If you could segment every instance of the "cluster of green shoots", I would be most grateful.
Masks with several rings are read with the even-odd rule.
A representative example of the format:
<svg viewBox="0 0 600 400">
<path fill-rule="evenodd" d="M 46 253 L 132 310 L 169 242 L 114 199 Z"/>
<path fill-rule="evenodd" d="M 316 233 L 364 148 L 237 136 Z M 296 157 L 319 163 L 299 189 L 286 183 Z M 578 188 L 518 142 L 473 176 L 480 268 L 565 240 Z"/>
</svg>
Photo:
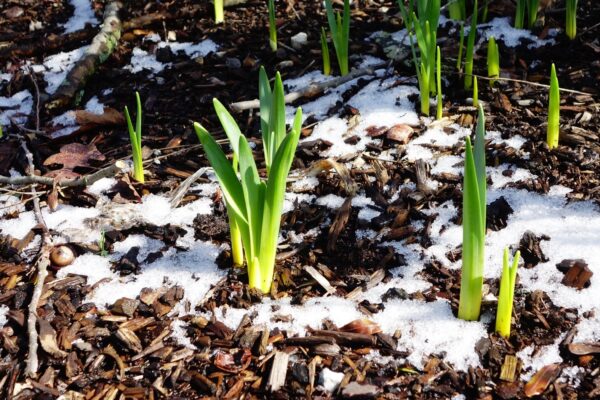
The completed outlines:
<svg viewBox="0 0 600 400">
<path fill-rule="evenodd" d="M 511 319 L 513 307 L 517 270 L 520 257 L 520 251 L 517 251 L 513 259 L 512 265 L 509 266 L 509 252 L 508 248 L 505 248 L 503 256 L 503 266 L 498 297 L 497 313 L 495 330 L 502 336 L 506 338 L 510 337 L 511 325 Z"/>
<path fill-rule="evenodd" d="M 277 36 L 276 17 L 275 0 L 268 0 L 268 7 L 269 29 L 269 42 L 271 49 L 273 52 L 277 51 Z"/>
<path fill-rule="evenodd" d="M 485 149 L 485 118 L 483 107 L 478 105 L 478 117 L 474 142 L 472 146 L 470 137 L 466 137 L 463 191 L 463 213 L 462 217 L 463 231 L 462 265 L 460 295 L 458 317 L 464 320 L 474 321 L 479 319 L 483 292 L 483 279 L 485 263 L 486 202 L 487 193 Z M 517 268 L 520 257 L 520 252 L 515 253 L 512 266 L 509 266 L 509 251 L 505 248 L 503 260 L 503 268 L 499 291 L 496 324 L 496 331 L 507 339 L 510 335 L 511 323 Z"/>
<path fill-rule="evenodd" d="M 132 148 L 132 155 L 134 168 L 133 172 L 133 176 L 135 180 L 141 183 L 144 183 L 144 174 L 142 154 L 142 146 L 141 142 L 142 128 L 142 110 L 140 97 L 137 91 L 135 95 L 136 99 L 136 120 L 135 129 L 133 125 L 127 105 L 124 110 Z"/>
<path fill-rule="evenodd" d="M 215 22 L 216 24 L 220 24 L 224 22 L 224 0 L 213 0 L 214 2 L 214 6 Z"/>
<path fill-rule="evenodd" d="M 462 218 L 463 230 L 462 265 L 460 296 L 458 317 L 464 320 L 475 320 L 479 319 L 482 294 L 484 265 L 485 259 L 486 201 L 487 189 L 485 159 L 485 118 L 483 108 L 480 104 L 478 108 L 478 118 L 474 146 L 471 145 L 470 137 L 466 138 L 464 175 L 463 188 L 463 214 Z"/>
<path fill-rule="evenodd" d="M 421 108 L 421 112 L 426 115 L 429 115 L 429 96 L 436 93 L 436 77 L 435 73 L 437 45 L 437 30 L 439 22 L 440 12 L 440 0 L 416 0 L 416 11 L 415 13 L 413 1 L 409 0 L 407 9 L 402 0 L 397 0 L 411 41 L 411 45 L 415 67 L 419 84 Z M 417 56 L 413 40 L 413 33 L 416 37 L 417 43 L 419 50 L 419 59 Z"/>
<path fill-rule="evenodd" d="M 539 0 L 517 0 L 515 18 L 515 28 L 519 29 L 523 29 L 525 26 L 525 22 L 527 15 L 527 26 L 531 29 L 535 24 L 537 20 L 537 16 L 539 5 Z"/>
<path fill-rule="evenodd" d="M 250 287 L 258 289 L 265 293 L 269 292 L 272 284 L 279 231 L 287 178 L 299 139 L 302 121 L 302 111 L 298 107 L 290 133 L 286 133 L 284 92 L 280 74 L 276 75 L 274 89 L 270 85 L 266 73 L 261 68 L 259 88 L 263 150 L 266 167 L 266 178 L 261 178 L 251 149 L 246 138 L 231 115 L 218 100 L 214 99 L 215 110 L 226 134 L 233 152 L 233 162 L 229 161 L 221 148 L 207 130 L 198 123 L 194 123 L 194 127 L 208 159 L 215 172 L 225 198 L 230 221 L 234 221 L 235 227 L 240 238 L 248 271 Z M 234 233 L 232 229 L 232 254 L 235 246 L 241 246 L 234 241 Z"/>
<path fill-rule="evenodd" d="M 556 73 L 555 65 L 552 63 L 551 72 L 549 98 L 548 113 L 547 134 L 547 144 L 550 149 L 557 147 L 559 142 L 560 107 L 560 101 L 559 84 Z"/>
<path fill-rule="evenodd" d="M 329 28 L 334 46 L 340 72 L 341 76 L 346 76 L 349 72 L 349 43 L 350 21 L 350 4 L 349 0 L 344 0 L 344 8 L 342 14 L 334 12 L 331 0 L 325 0 L 326 11 Z M 327 70 L 330 73 L 331 68 L 329 62 L 329 55 L 328 48 L 324 31 L 322 31 L 321 40 L 323 53 L 324 73 L 328 76 Z"/>
<path fill-rule="evenodd" d="M 576 17 L 577 6 L 578 0 L 566 0 L 566 27 L 565 31 L 568 38 L 572 40 L 576 37 L 577 26 Z"/>
</svg>

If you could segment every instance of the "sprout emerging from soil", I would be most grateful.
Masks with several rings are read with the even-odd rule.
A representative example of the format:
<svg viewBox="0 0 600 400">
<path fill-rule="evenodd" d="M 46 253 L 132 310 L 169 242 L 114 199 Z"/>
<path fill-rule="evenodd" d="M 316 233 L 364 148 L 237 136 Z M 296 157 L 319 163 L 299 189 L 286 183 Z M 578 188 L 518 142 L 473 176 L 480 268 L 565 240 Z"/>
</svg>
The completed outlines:
<svg viewBox="0 0 600 400">
<path fill-rule="evenodd" d="M 463 228 L 462 263 L 460 296 L 458 318 L 465 320 L 479 320 L 483 282 L 486 218 L 486 184 L 485 157 L 485 119 L 483 107 L 479 105 L 475 142 L 472 148 L 470 137 L 466 138 L 463 190 L 463 216 L 462 220 Z"/>
<path fill-rule="evenodd" d="M 144 183 L 144 175 L 142 155 L 141 134 L 142 136 L 142 112 L 140 96 L 138 92 L 135 93 L 136 99 L 136 124 L 134 129 L 128 108 L 126 105 L 124 111 L 127 123 L 132 149 L 132 155 L 134 167 L 133 176 L 135 180 L 141 183 Z"/>
<path fill-rule="evenodd" d="M 559 84 L 556 73 L 555 65 L 552 63 L 551 71 L 549 99 L 547 133 L 547 144 L 550 149 L 557 147 L 559 142 L 560 105 L 560 101 Z"/>
<path fill-rule="evenodd" d="M 471 89 L 472 84 L 473 80 L 473 60 L 475 40 L 477 31 L 477 20 L 478 4 L 477 0 L 475 0 L 474 3 L 473 13 L 471 19 L 471 24 L 469 34 L 467 41 L 466 55 L 465 64 L 465 74 L 464 85 L 465 89 Z"/>
<path fill-rule="evenodd" d="M 565 31 L 568 38 L 572 40 L 576 37 L 577 25 L 576 16 L 577 18 L 577 6 L 578 0 L 566 0 L 566 27 Z"/>
<path fill-rule="evenodd" d="M 333 8 L 331 0 L 325 0 L 328 23 L 336 54 L 341 75 L 344 76 L 349 73 L 348 53 L 349 43 L 350 19 L 350 4 L 349 0 L 344 0 L 344 7 L 343 14 L 338 13 L 334 14 Z"/>
<path fill-rule="evenodd" d="M 321 43 L 321 47 L 323 63 L 323 74 L 327 76 L 331 75 L 331 66 L 330 62 L 329 49 L 327 41 L 327 35 L 324 28 L 322 28 L 321 31 L 321 38 L 320 36 Z"/>
<path fill-rule="evenodd" d="M 530 29 L 533 28 L 537 20 L 537 17 L 539 5 L 539 0 L 529 0 L 529 2 L 527 6 L 529 14 L 528 25 Z"/>
<path fill-rule="evenodd" d="M 495 78 L 499 77 L 500 72 L 499 61 L 499 51 L 498 46 L 495 40 L 494 36 L 491 36 L 488 42 L 487 55 L 487 59 L 488 77 Z M 490 80 L 490 85 L 493 86 L 496 81 L 495 79 Z"/>
<path fill-rule="evenodd" d="M 421 105 L 421 112 L 426 115 L 429 115 L 429 94 L 436 94 L 436 79 L 435 72 L 437 37 L 437 29 L 439 24 L 440 10 L 440 0 L 417 0 L 416 5 L 416 12 L 413 11 L 413 2 L 410 0 L 408 10 L 401 0 L 397 0 L 411 41 L 411 47 L 419 85 Z M 413 30 L 416 37 L 417 43 L 419 50 L 419 59 L 417 59 L 416 52 L 413 40 Z"/>
<path fill-rule="evenodd" d="M 259 289 L 264 293 L 269 293 L 272 284 L 279 231 L 287 178 L 299 139 L 302 121 L 302 110 L 298 108 L 289 135 L 285 129 L 285 107 L 282 77 L 277 73 L 273 91 L 270 86 L 265 71 L 261 70 L 260 81 L 261 121 L 264 149 L 264 156 L 267 167 L 266 180 L 260 177 L 250 146 L 233 118 L 225 108 L 217 99 L 213 100 L 216 112 L 228 138 L 234 154 L 239 163 L 239 178 L 236 169 L 228 160 L 220 147 L 207 130 L 198 123 L 194 123 L 194 127 L 210 163 L 214 169 L 225 198 L 230 219 L 235 221 L 235 225 L 240 234 L 248 271 L 250 287 Z"/>
<path fill-rule="evenodd" d="M 268 0 L 268 5 L 269 27 L 269 42 L 271 49 L 273 52 L 277 51 L 277 32 L 276 21 L 275 4 L 275 0 Z"/>
<path fill-rule="evenodd" d="M 509 266 L 509 252 L 508 248 L 505 248 L 503 258 L 503 267 L 499 291 L 495 330 L 502 336 L 506 338 L 510 338 L 511 324 L 511 319 L 513 307 L 516 278 L 518 265 L 520 257 L 520 253 L 518 250 L 514 256 L 512 266 Z"/>
<path fill-rule="evenodd" d="M 215 22 L 216 24 L 220 24 L 224 22 L 224 0 L 214 0 L 214 6 Z"/>
</svg>

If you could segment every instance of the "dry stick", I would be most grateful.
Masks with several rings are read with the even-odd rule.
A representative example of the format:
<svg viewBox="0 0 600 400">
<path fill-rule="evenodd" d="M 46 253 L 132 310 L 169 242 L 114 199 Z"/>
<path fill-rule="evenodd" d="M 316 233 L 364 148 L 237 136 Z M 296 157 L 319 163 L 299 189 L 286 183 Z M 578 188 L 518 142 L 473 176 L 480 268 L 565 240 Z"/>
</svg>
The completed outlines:
<svg viewBox="0 0 600 400">
<path fill-rule="evenodd" d="M 44 282 L 48 274 L 47 269 L 50 263 L 49 257 L 51 246 L 52 245 L 49 231 L 41 213 L 40 202 L 39 198 L 36 194 L 35 184 L 33 184 L 31 190 L 35 197 L 33 201 L 34 210 L 34 214 L 38 223 L 42 228 L 42 245 L 38 257 L 36 265 L 38 271 L 35 284 L 34 289 L 28 310 L 27 329 L 28 335 L 28 352 L 25 372 L 25 376 L 36 377 L 39 364 L 37 353 L 38 347 L 38 334 L 36 326 L 38 316 L 37 309 L 42 293 Z M 24 139 L 21 139 L 21 146 L 25 154 L 28 163 L 27 174 L 34 177 L 35 171 L 33 156 L 29 150 Z M 33 74 L 29 74 L 35 88 L 36 102 L 36 129 L 39 130 L 39 88 Z"/>
<path fill-rule="evenodd" d="M 521 83 L 524 84 L 534 86 L 546 88 L 550 89 L 550 85 L 542 84 L 540 83 L 517 79 L 501 77 L 497 77 L 491 78 L 489 77 L 472 74 L 473 77 L 477 77 L 478 79 L 489 80 L 501 80 L 509 82 Z M 570 89 L 559 88 L 561 92 L 577 94 L 589 96 L 594 96 L 593 94 Z"/>
<path fill-rule="evenodd" d="M 10 185 L 19 185 L 40 184 L 52 186 L 55 185 L 62 187 L 68 187 L 89 186 L 100 179 L 113 176 L 125 169 L 125 164 L 118 160 L 116 163 L 100 170 L 94 173 L 77 178 L 63 179 L 57 180 L 53 178 L 34 175 L 15 177 L 0 176 L 0 183 Z"/>
<path fill-rule="evenodd" d="M 79 91 L 84 87 L 87 80 L 94 74 L 97 67 L 106 60 L 117 46 L 121 33 L 121 22 L 118 15 L 119 10 L 122 6 L 121 2 L 117 1 L 112 1 L 105 7 L 104 18 L 101 31 L 94 38 L 89 48 L 82 57 L 69 72 L 66 77 L 52 97 L 45 106 L 49 110 L 61 108 L 69 104 Z"/>
<path fill-rule="evenodd" d="M 368 75 L 374 75 L 376 69 L 387 65 L 387 63 L 381 63 L 368 68 L 352 70 L 348 75 L 323 82 L 314 83 L 302 89 L 290 93 L 285 96 L 285 103 L 291 103 L 303 97 L 311 97 L 325 91 L 326 89 L 339 86 L 361 76 Z M 256 109 L 260 107 L 260 101 L 257 99 L 245 101 L 230 104 L 231 109 L 236 112 L 240 112 L 251 109 Z"/>
</svg>

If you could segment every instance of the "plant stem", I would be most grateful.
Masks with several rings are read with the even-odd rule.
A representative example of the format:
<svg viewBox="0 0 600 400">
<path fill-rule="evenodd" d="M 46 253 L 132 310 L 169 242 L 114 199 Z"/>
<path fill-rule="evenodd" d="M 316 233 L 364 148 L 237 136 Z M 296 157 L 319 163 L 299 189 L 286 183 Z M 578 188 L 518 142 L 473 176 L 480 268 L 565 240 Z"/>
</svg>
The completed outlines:
<svg viewBox="0 0 600 400">
<path fill-rule="evenodd" d="M 214 0 L 215 24 L 220 24 L 224 22 L 224 6 L 223 1 L 225 0 Z"/>
<path fill-rule="evenodd" d="M 322 26 L 321 35 L 321 45 L 323 64 L 323 74 L 327 76 L 331 75 L 331 67 L 330 60 L 329 49 L 327 41 L 327 36 L 324 28 Z"/>
<path fill-rule="evenodd" d="M 464 85 L 465 89 L 470 89 L 472 85 L 473 77 L 473 55 L 474 51 L 475 39 L 477 31 L 477 16 L 478 4 L 477 0 L 475 0 L 474 3 L 473 13 L 471 17 L 471 24 L 467 44 L 465 66 L 465 76 Z"/>
<path fill-rule="evenodd" d="M 443 110 L 442 96 L 441 75 L 441 55 L 440 48 L 438 45 L 437 48 L 436 73 L 437 95 L 437 106 L 436 119 L 438 120 L 442 118 Z"/>
<path fill-rule="evenodd" d="M 555 65 L 552 63 L 551 72 L 550 83 L 547 130 L 547 143 L 549 148 L 552 149 L 558 146 L 559 142 L 560 106 L 560 99 L 559 84 L 556 73 Z"/>
<path fill-rule="evenodd" d="M 275 0 L 268 0 L 269 25 L 269 41 L 271 49 L 273 52 L 277 51 L 277 34 L 276 19 L 276 15 Z"/>
</svg>

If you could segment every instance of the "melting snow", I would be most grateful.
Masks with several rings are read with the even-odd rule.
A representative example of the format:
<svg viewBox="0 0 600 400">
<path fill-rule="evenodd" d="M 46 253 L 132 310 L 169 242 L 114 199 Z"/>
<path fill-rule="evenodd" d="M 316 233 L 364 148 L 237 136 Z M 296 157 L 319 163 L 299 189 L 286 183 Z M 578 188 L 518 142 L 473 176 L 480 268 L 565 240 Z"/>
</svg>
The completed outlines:
<svg viewBox="0 0 600 400">
<path fill-rule="evenodd" d="M 74 7 L 74 14 L 70 18 L 64 25 L 65 33 L 70 33 L 85 28 L 86 24 L 90 24 L 94 26 L 98 25 L 98 21 L 94 13 L 90 0 L 70 0 L 71 5 Z"/>
</svg>

